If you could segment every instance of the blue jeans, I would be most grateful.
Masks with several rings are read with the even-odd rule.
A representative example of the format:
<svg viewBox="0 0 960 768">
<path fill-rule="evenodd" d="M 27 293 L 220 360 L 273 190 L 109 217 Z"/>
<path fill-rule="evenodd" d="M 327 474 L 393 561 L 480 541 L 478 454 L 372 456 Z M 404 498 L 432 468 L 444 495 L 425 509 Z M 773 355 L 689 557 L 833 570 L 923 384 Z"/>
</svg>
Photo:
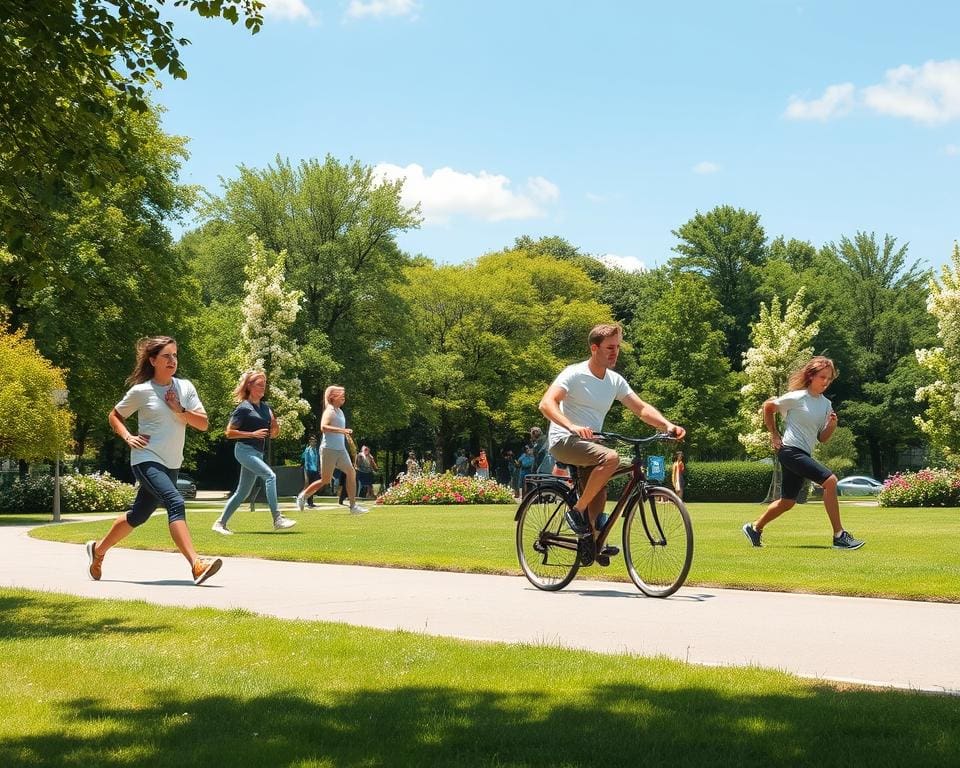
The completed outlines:
<svg viewBox="0 0 960 768">
<path fill-rule="evenodd" d="M 177 490 L 176 485 L 179 469 L 170 469 L 158 462 L 143 462 L 132 466 L 133 474 L 139 482 L 139 487 L 131 509 L 125 514 L 128 524 L 135 528 L 145 523 L 161 503 L 167 511 L 169 523 L 185 519 L 185 506 L 183 498 Z"/>
<path fill-rule="evenodd" d="M 249 494 L 257 478 L 262 478 L 265 486 L 268 504 L 274 519 L 281 517 L 278 508 L 276 485 L 276 476 L 274 472 L 263 460 L 263 453 L 243 442 L 236 442 L 234 453 L 237 460 L 241 467 L 239 483 L 235 492 L 227 502 L 219 520 L 221 524 L 225 525 L 236 510 Z"/>
</svg>

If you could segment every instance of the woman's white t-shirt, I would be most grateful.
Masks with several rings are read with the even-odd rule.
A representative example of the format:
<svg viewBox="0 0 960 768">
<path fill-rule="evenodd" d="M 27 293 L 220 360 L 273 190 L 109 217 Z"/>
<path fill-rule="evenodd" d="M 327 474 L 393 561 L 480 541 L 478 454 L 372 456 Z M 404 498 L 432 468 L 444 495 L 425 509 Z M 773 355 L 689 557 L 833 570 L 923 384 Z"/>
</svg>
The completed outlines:
<svg viewBox="0 0 960 768">
<path fill-rule="evenodd" d="M 342 450 L 346 451 L 345 437 L 343 433 L 339 432 L 330 432 L 322 431 L 321 448 Z M 342 429 L 346 428 L 346 420 L 342 409 L 329 406 L 333 412 L 329 422 L 330 426 L 336 427 Z"/>
<path fill-rule="evenodd" d="M 784 445 L 798 448 L 812 455 L 819 432 L 826 427 L 832 407 L 830 400 L 822 395 L 813 396 L 805 389 L 790 391 L 772 401 L 786 421 L 782 440 Z"/>
<path fill-rule="evenodd" d="M 187 410 L 205 412 L 196 390 L 189 380 L 174 378 L 169 386 L 161 386 L 149 381 L 131 387 L 114 409 L 125 419 L 136 412 L 138 421 L 138 434 L 142 436 L 150 435 L 146 448 L 131 448 L 131 466 L 146 462 L 158 462 L 169 469 L 179 469 L 182 464 L 186 425 L 175 416 L 173 411 L 166 403 L 164 398 L 167 391 L 172 388 L 176 391 L 181 405 Z"/>
</svg>

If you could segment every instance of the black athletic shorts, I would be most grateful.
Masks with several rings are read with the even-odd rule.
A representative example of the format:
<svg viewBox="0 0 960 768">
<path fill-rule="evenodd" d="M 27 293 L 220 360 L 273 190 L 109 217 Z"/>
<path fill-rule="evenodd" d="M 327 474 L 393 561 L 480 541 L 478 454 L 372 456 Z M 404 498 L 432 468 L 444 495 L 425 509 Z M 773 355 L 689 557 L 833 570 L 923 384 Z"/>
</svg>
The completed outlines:
<svg viewBox="0 0 960 768">
<path fill-rule="evenodd" d="M 783 470 L 781 499 L 796 500 L 805 479 L 821 484 L 832 475 L 832 471 L 814 459 L 807 453 L 801 449 L 791 446 L 783 445 L 778 453 L 778 458 Z"/>
</svg>

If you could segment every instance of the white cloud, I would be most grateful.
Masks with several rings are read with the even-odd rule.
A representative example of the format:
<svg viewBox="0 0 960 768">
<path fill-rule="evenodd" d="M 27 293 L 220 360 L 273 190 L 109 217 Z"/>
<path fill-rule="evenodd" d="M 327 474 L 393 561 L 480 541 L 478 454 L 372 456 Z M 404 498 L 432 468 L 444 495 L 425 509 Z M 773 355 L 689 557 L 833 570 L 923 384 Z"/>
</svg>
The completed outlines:
<svg viewBox="0 0 960 768">
<path fill-rule="evenodd" d="M 542 217 L 546 215 L 545 205 L 559 199 L 559 187 L 540 176 L 528 178 L 523 193 L 510 189 L 511 181 L 507 176 L 482 171 L 477 174 L 457 171 L 448 167 L 440 168 L 429 175 L 418 163 L 402 167 L 387 163 L 380 163 L 373 169 L 376 176 L 390 180 L 404 179 L 402 198 L 405 205 L 420 203 L 426 224 L 445 224 L 454 215 L 465 215 L 488 221 L 515 220 Z"/>
<path fill-rule="evenodd" d="M 829 119 L 848 112 L 854 104 L 855 86 L 851 83 L 844 83 L 827 87 L 822 97 L 812 100 L 803 100 L 795 96 L 791 96 L 785 114 L 789 119 L 802 120 L 816 120 L 825 121 Z"/>
<path fill-rule="evenodd" d="M 948 144 L 945 149 L 946 154 L 951 157 L 960 156 L 960 146 L 953 144 Z"/>
<path fill-rule="evenodd" d="M 622 256 L 609 253 L 600 256 L 599 260 L 609 266 L 619 268 L 629 272 L 639 272 L 646 271 L 645 263 L 636 257 L 630 256 Z"/>
<path fill-rule="evenodd" d="M 263 0 L 265 5 L 263 13 L 265 17 L 291 21 L 302 20 L 311 22 L 316 21 L 315 16 L 303 0 Z"/>
<path fill-rule="evenodd" d="M 416 0 L 350 0 L 346 12 L 346 17 L 354 19 L 375 18 L 406 16 L 415 17 L 420 5 Z"/>
<path fill-rule="evenodd" d="M 904 65 L 887 71 L 883 82 L 863 89 L 864 104 L 878 113 L 907 118 L 930 124 L 944 123 L 960 118 L 960 60 L 946 60 L 941 62 L 929 61 L 918 67 Z"/>
<path fill-rule="evenodd" d="M 704 175 L 717 173 L 720 169 L 719 165 L 710 161 L 702 161 L 695 165 L 692 169 L 694 173 Z"/>
<path fill-rule="evenodd" d="M 904 118 L 931 125 L 941 124 L 960 119 L 960 59 L 929 61 L 918 67 L 904 65 L 885 71 L 882 82 L 857 89 L 851 82 L 828 86 L 821 98 L 807 101 L 795 96 L 790 97 L 785 114 L 788 119 L 825 121 L 846 114 L 856 107 L 878 114 Z"/>
</svg>

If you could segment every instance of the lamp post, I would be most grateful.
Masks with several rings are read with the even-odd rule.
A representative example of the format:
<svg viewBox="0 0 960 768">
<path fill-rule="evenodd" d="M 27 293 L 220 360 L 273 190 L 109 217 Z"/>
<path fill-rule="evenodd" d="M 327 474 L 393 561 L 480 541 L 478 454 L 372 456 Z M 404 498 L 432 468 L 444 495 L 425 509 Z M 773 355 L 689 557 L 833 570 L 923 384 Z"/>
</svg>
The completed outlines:
<svg viewBox="0 0 960 768">
<path fill-rule="evenodd" d="M 54 483 L 53 496 L 53 522 L 59 522 L 61 518 L 60 509 L 60 448 L 59 419 L 56 420 L 56 438 L 57 442 L 56 451 Z M 66 405 L 68 396 L 68 390 L 64 388 L 58 388 L 53 390 L 52 397 L 55 404 L 58 408 Z"/>
</svg>

